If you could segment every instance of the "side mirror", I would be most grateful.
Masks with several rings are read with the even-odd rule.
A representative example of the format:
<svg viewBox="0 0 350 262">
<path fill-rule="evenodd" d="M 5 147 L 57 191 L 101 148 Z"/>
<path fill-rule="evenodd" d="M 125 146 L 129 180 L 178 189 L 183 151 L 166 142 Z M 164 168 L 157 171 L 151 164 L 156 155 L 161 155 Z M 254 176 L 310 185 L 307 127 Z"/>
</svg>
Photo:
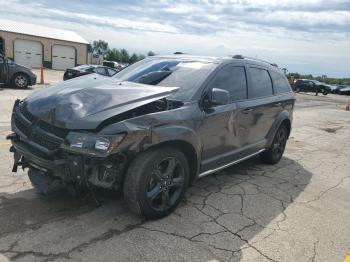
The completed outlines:
<svg viewBox="0 0 350 262">
<path fill-rule="evenodd" d="M 230 99 L 230 95 L 228 91 L 226 90 L 221 89 L 217 88 L 213 88 L 211 93 L 211 97 L 210 101 L 213 106 L 218 105 L 225 105 L 229 103 Z"/>
<path fill-rule="evenodd" d="M 6 59 L 7 64 L 11 65 L 14 64 L 13 60 L 9 59 Z"/>
</svg>

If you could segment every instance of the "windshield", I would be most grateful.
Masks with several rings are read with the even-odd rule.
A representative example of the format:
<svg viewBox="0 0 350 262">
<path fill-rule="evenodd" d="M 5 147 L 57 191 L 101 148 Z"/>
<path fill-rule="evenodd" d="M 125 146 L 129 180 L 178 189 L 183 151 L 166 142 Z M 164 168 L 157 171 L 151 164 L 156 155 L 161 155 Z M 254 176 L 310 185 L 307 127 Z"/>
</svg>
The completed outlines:
<svg viewBox="0 0 350 262">
<path fill-rule="evenodd" d="M 123 81 L 127 81 L 145 84 L 172 87 L 180 87 L 171 97 L 171 99 L 185 101 L 189 101 L 211 72 L 216 68 L 217 64 L 211 62 L 207 62 L 191 60 L 186 61 L 182 60 L 170 59 L 148 58 L 132 65 L 113 76 Z"/>
</svg>

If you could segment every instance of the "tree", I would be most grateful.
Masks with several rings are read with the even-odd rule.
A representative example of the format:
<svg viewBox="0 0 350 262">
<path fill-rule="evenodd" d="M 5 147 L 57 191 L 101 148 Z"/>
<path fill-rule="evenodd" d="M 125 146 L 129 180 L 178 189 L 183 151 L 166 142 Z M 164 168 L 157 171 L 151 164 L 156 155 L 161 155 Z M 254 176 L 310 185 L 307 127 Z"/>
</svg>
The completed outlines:
<svg viewBox="0 0 350 262">
<path fill-rule="evenodd" d="M 120 62 L 121 60 L 121 53 L 120 53 L 119 49 L 114 48 L 112 49 L 111 49 L 108 51 L 107 60 L 112 61 Z"/>
<path fill-rule="evenodd" d="M 92 45 L 90 43 L 87 45 L 87 49 L 88 53 L 92 53 L 93 49 L 92 50 Z"/>
<path fill-rule="evenodd" d="M 92 47 L 94 51 L 101 55 L 103 55 L 107 54 L 109 48 L 108 47 L 108 43 L 105 41 L 101 40 L 95 41 L 97 40 L 93 41 Z"/>
<path fill-rule="evenodd" d="M 121 61 L 119 62 L 124 63 L 128 63 L 129 61 L 129 55 L 126 49 L 124 49 L 124 48 L 120 50 L 121 56 Z"/>
<path fill-rule="evenodd" d="M 155 56 L 155 53 L 153 51 L 149 51 L 147 54 L 147 56 Z"/>
<path fill-rule="evenodd" d="M 139 55 L 138 56 L 138 61 L 145 59 L 145 55 L 141 54 Z"/>
<path fill-rule="evenodd" d="M 131 57 L 129 59 L 129 64 L 132 64 L 138 61 L 138 57 L 134 52 Z"/>
</svg>

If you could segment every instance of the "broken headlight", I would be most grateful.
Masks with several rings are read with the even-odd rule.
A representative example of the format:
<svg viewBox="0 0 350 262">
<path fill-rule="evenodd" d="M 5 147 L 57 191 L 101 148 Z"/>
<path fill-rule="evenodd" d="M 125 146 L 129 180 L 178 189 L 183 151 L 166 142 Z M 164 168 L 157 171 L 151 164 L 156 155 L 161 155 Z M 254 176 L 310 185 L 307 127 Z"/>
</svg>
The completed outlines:
<svg viewBox="0 0 350 262">
<path fill-rule="evenodd" d="M 126 135 L 125 133 L 114 135 L 98 135 L 90 133 L 74 132 L 70 132 L 66 138 L 65 142 L 62 147 L 71 151 L 85 153 L 94 155 L 99 154 L 105 155 L 110 153 L 119 146 L 122 141 Z"/>
</svg>

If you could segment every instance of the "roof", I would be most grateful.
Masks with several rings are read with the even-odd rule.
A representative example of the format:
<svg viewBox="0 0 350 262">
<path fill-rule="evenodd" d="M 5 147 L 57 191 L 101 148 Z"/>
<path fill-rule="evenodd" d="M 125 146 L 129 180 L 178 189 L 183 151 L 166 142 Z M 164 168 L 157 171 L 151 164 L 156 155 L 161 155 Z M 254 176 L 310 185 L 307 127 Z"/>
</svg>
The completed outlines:
<svg viewBox="0 0 350 262">
<path fill-rule="evenodd" d="M 0 19 L 0 31 L 3 31 L 28 35 L 36 36 L 40 37 L 60 40 L 79 43 L 88 44 L 88 42 L 83 38 L 75 32 L 67 30 L 53 28 L 34 24 L 19 22 L 12 21 L 10 20 Z"/>
</svg>

